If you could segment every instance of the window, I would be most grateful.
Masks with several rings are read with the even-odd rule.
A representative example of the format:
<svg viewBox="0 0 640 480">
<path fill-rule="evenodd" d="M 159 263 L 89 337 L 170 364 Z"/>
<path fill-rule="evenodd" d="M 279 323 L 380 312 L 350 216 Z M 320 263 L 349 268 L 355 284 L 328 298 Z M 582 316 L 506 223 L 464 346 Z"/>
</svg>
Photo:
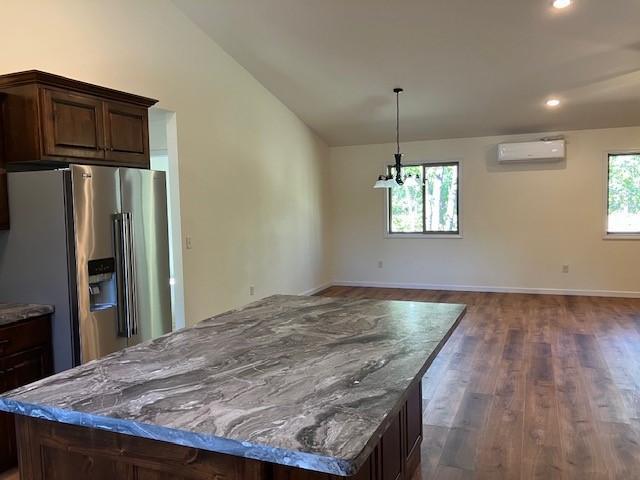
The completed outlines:
<svg viewBox="0 0 640 480">
<path fill-rule="evenodd" d="M 609 154 L 607 161 L 606 227 L 606 234 L 610 236 L 640 236 L 640 152 L 635 153 L 629 153 Z"/>
<path fill-rule="evenodd" d="M 388 233 L 401 235 L 406 234 L 440 234 L 459 235 L 459 162 L 448 162 L 446 163 L 431 163 L 419 165 L 408 165 L 403 168 L 403 175 L 411 174 L 418 175 L 425 180 L 424 185 L 412 187 L 398 187 L 389 189 L 388 206 Z"/>
</svg>

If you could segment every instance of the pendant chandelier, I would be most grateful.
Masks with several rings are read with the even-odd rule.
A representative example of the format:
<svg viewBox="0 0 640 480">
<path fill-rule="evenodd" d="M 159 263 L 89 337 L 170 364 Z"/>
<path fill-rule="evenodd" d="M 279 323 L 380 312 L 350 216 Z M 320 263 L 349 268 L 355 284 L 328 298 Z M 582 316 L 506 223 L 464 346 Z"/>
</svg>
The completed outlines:
<svg viewBox="0 0 640 480">
<path fill-rule="evenodd" d="M 394 88 L 394 92 L 396 95 L 396 138 L 397 150 L 394 155 L 395 161 L 395 165 L 391 168 L 395 170 L 395 177 L 391 171 L 385 175 L 380 175 L 374 185 L 374 188 L 381 188 L 404 187 L 402 186 L 411 187 L 418 186 L 420 183 L 420 175 L 403 175 L 402 172 L 403 167 L 402 164 L 402 153 L 400 153 L 399 134 L 399 94 L 404 90 L 401 88 Z"/>
</svg>

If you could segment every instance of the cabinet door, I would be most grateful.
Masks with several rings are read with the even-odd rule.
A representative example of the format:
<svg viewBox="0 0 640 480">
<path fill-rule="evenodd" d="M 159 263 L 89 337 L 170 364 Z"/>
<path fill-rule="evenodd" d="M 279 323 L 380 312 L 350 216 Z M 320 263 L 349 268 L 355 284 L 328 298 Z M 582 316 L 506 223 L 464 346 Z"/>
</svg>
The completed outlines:
<svg viewBox="0 0 640 480">
<path fill-rule="evenodd" d="M 56 157 L 76 158 L 92 160 L 104 160 L 105 154 L 104 148 L 103 109 L 103 102 L 97 98 L 86 95 L 43 89 L 41 93 L 42 99 L 42 120 L 43 136 L 42 141 L 45 156 Z"/>
<path fill-rule="evenodd" d="M 114 102 L 105 102 L 104 110 L 105 114 L 106 156 L 107 160 L 113 163 L 148 168 L 149 166 L 148 112 L 146 108 L 122 104 Z"/>
<path fill-rule="evenodd" d="M 16 443 L 14 429 L 14 416 L 0 411 L 0 472 L 4 471 L 16 465 L 17 461 Z M 0 394 L 8 390 L 8 380 L 4 372 L 4 360 L 0 357 Z"/>
<path fill-rule="evenodd" d="M 408 475 L 416 469 L 420 462 L 421 453 L 420 451 L 422 439 L 422 400 L 421 383 L 417 384 L 409 392 L 406 404 L 405 412 L 406 452 L 406 470 Z"/>
<path fill-rule="evenodd" d="M 8 202 L 7 179 L 4 152 L 4 148 L 3 139 L 5 135 L 3 124 L 4 110 L 4 102 L 5 98 L 3 94 L 0 94 L 0 230 L 7 229 L 9 228 L 9 209 Z"/>
<path fill-rule="evenodd" d="M 9 209 L 8 202 L 7 179 L 7 173 L 0 162 L 0 230 L 7 229 L 9 228 Z"/>
<path fill-rule="evenodd" d="M 6 357 L 0 360 L 0 392 L 7 391 L 31 383 L 44 377 L 50 373 L 50 353 L 47 347 L 33 349 Z M 0 471 L 15 466 L 17 462 L 17 456 L 14 421 L 13 414 L 0 413 L 0 438 L 2 446 L 0 450 Z"/>
<path fill-rule="evenodd" d="M 404 463 L 403 444 L 403 415 L 401 411 L 396 417 L 382 437 L 380 445 L 380 451 L 381 471 L 382 473 L 381 480 L 397 480 L 403 478 Z"/>
<path fill-rule="evenodd" d="M 17 451 L 15 435 L 14 420 L 14 416 L 8 413 L 0 412 L 0 473 L 17 465 Z"/>
</svg>

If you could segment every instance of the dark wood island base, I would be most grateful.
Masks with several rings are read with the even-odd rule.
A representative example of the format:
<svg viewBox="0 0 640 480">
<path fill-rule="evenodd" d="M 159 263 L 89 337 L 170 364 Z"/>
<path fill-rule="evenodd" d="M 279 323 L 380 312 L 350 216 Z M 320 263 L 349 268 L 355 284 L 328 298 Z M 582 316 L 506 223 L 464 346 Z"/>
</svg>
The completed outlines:
<svg viewBox="0 0 640 480">
<path fill-rule="evenodd" d="M 348 478 L 356 480 L 410 480 L 420 463 L 420 447 L 422 439 L 422 412 L 421 389 L 420 383 L 412 388 L 402 409 L 395 416 L 367 461 L 355 476 L 343 477 L 206 451 L 138 437 L 21 416 L 16 416 L 16 424 L 21 480 L 67 480 L 71 478 L 98 480 L 332 480 Z"/>
</svg>

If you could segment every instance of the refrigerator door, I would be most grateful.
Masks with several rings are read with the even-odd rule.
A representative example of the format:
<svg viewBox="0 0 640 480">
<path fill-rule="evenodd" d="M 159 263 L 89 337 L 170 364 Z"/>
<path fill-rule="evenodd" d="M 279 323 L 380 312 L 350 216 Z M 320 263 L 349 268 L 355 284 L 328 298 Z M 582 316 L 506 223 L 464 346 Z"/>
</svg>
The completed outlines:
<svg viewBox="0 0 640 480">
<path fill-rule="evenodd" d="M 116 253 L 114 247 L 114 233 L 115 217 L 119 212 L 118 168 L 72 165 L 71 170 L 71 179 L 75 235 L 78 316 L 81 364 L 127 347 L 127 337 L 119 332 L 118 299 L 116 267 Z"/>
<path fill-rule="evenodd" d="M 80 362 L 77 329 L 75 246 L 73 230 L 70 171 L 31 171 L 9 173 L 8 178 L 12 221 L 11 230 L 0 234 L 0 301 L 49 304 L 55 307 L 52 323 L 52 340 L 54 367 L 56 373 L 72 368 Z M 26 362 L 23 368 L 30 368 Z M 0 379 L 0 391 L 3 384 Z"/>
<path fill-rule="evenodd" d="M 155 338 L 171 331 L 172 323 L 169 258 L 168 223 L 165 172 L 125 168 L 120 168 L 119 174 L 121 202 L 120 207 L 122 214 L 127 217 L 130 252 L 129 262 L 134 267 L 129 275 L 130 280 L 127 291 L 131 314 L 130 318 L 131 336 L 128 340 L 128 345 L 132 345 Z"/>
</svg>

